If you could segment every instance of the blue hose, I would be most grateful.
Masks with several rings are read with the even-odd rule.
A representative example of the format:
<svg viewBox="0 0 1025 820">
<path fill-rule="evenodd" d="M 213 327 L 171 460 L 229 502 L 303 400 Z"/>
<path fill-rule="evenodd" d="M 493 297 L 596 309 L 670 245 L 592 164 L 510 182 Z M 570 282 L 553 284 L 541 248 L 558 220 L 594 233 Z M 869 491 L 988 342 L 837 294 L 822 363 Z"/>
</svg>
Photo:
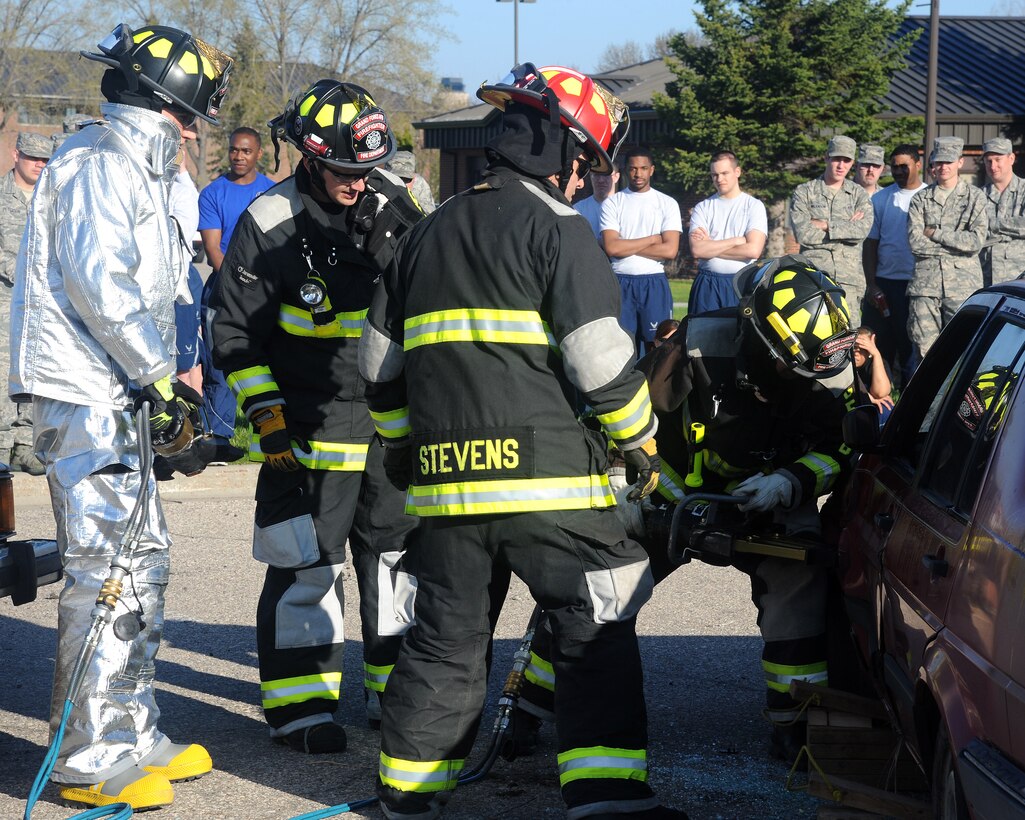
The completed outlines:
<svg viewBox="0 0 1025 820">
<path fill-rule="evenodd" d="M 73 701 L 69 698 L 65 702 L 59 726 L 38 773 L 34 781 L 27 800 L 23 820 L 31 820 L 31 814 L 48 781 L 56 762 L 66 727 L 73 705 Z M 128 803 L 115 803 L 107 806 L 96 807 L 75 815 L 68 820 L 97 820 L 101 818 L 109 817 L 113 820 L 127 820 L 132 817 L 133 811 Z"/>
</svg>

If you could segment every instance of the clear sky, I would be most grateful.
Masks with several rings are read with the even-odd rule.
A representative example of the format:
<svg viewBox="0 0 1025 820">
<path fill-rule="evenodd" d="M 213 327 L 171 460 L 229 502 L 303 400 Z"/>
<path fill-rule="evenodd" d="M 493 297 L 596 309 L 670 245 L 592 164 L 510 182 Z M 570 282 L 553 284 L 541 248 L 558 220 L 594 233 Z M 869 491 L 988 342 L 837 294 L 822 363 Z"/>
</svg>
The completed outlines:
<svg viewBox="0 0 1025 820">
<path fill-rule="evenodd" d="M 686 0 L 538 0 L 518 4 L 519 60 L 538 64 L 564 64 L 586 72 L 595 70 L 603 52 L 610 43 L 632 40 L 644 46 L 651 44 L 657 35 L 672 29 L 681 30 L 696 28 L 693 15 L 694 4 Z M 514 9 L 512 3 L 493 0 L 441 0 L 451 11 L 439 18 L 439 24 L 453 36 L 450 40 L 440 42 L 434 56 L 435 73 L 443 77 L 461 77 L 471 95 L 482 81 L 500 79 L 514 63 Z M 945 15 L 993 15 L 1000 0 L 941 0 L 941 13 Z M 929 2 L 919 0 L 910 13 L 925 15 L 929 14 Z"/>
</svg>

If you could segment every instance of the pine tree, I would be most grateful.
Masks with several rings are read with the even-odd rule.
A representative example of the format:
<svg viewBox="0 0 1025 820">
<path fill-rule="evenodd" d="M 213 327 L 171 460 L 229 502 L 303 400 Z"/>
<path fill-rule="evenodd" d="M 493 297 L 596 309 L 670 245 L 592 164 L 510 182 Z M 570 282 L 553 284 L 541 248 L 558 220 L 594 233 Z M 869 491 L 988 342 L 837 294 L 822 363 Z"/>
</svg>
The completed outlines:
<svg viewBox="0 0 1025 820">
<path fill-rule="evenodd" d="M 709 157 L 717 149 L 733 150 L 744 170 L 743 187 L 768 203 L 787 198 L 797 184 L 820 174 L 826 145 L 831 133 L 843 133 L 860 142 L 892 143 L 921 138 L 921 118 L 879 119 L 892 75 L 901 67 L 917 33 L 895 37 L 911 1 L 890 9 L 883 0 L 699 0 L 703 11 L 695 15 L 703 38 L 699 43 L 680 35 L 672 39 L 669 63 L 676 77 L 654 104 L 671 129 L 667 148 L 659 163 L 670 180 L 691 191 L 711 191 L 708 175 Z"/>
</svg>

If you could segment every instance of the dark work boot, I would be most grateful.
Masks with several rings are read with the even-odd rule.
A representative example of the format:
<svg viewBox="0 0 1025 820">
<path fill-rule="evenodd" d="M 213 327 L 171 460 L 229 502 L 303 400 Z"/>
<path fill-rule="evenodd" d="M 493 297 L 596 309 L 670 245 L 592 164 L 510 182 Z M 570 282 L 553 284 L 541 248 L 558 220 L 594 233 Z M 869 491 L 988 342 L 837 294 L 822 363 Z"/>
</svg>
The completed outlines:
<svg viewBox="0 0 1025 820">
<path fill-rule="evenodd" d="M 807 741 L 807 722 L 802 720 L 791 724 L 773 724 L 769 744 L 769 756 L 784 762 L 791 767 L 800 755 L 802 765 L 799 769 L 803 771 L 807 769 L 807 756 L 799 754 Z"/>
<path fill-rule="evenodd" d="M 41 461 L 36 457 L 32 445 L 25 443 L 16 443 L 11 450 L 10 464 L 11 470 L 19 470 L 34 476 L 39 476 L 45 474 L 45 468 Z"/>
<path fill-rule="evenodd" d="M 345 751 L 347 746 L 347 738 L 344 729 L 331 721 L 295 730 L 284 737 L 276 738 L 277 742 L 284 743 L 297 751 L 309 754 L 340 753 Z"/>
</svg>

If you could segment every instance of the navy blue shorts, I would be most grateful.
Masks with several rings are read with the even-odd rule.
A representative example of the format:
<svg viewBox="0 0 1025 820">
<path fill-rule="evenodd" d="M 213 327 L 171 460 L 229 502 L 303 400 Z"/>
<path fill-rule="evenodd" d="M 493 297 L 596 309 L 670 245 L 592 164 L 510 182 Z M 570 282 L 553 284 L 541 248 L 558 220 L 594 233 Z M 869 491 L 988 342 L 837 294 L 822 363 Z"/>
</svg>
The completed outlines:
<svg viewBox="0 0 1025 820">
<path fill-rule="evenodd" d="M 189 289 L 193 300 L 192 304 L 175 303 L 176 347 L 176 372 L 188 371 L 200 363 L 199 339 L 200 335 L 200 305 L 203 288 L 203 281 L 195 266 L 190 264 L 188 278 Z"/>
<path fill-rule="evenodd" d="M 730 274 L 722 274 L 699 271 L 691 289 L 688 300 L 688 315 L 695 315 L 738 305 L 739 299 L 734 290 L 733 285 L 734 276 Z"/>
<path fill-rule="evenodd" d="M 616 275 L 620 285 L 622 301 L 620 323 L 624 330 L 633 337 L 641 355 L 652 343 L 658 323 L 672 317 L 673 303 L 667 277 L 663 273 L 647 275 Z"/>
</svg>

